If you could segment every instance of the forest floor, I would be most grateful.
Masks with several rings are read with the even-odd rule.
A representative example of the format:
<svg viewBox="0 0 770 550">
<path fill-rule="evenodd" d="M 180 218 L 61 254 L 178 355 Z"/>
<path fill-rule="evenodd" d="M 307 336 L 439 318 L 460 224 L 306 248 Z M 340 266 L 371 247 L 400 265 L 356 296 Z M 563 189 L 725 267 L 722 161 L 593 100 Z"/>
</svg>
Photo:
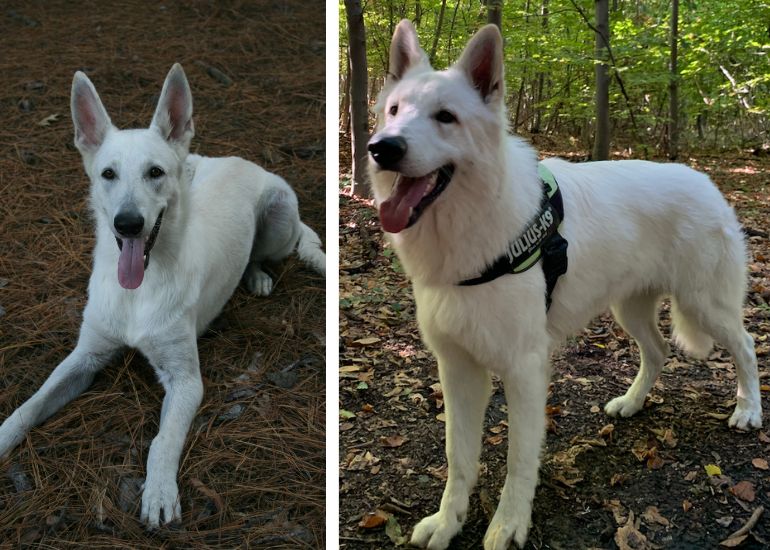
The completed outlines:
<svg viewBox="0 0 770 550">
<path fill-rule="evenodd" d="M 766 412 L 764 430 L 744 433 L 729 429 L 726 421 L 735 404 L 735 369 L 727 353 L 718 346 L 707 361 L 694 361 L 674 351 L 640 414 L 624 420 L 605 416 L 602 405 L 626 390 L 636 373 L 639 360 L 638 349 L 608 314 L 602 316 L 574 337 L 553 357 L 554 369 L 547 410 L 549 425 L 527 548 L 616 548 L 638 550 L 644 548 L 714 548 L 745 524 L 760 506 L 766 510 L 748 534 L 728 542 L 741 548 L 766 548 L 770 541 L 770 423 Z M 435 361 L 419 338 L 411 289 L 391 248 L 384 242 L 373 205 L 340 193 L 340 335 L 340 485 L 341 547 L 347 549 L 390 548 L 404 544 L 418 520 L 437 511 L 447 473 L 444 446 L 443 402 Z M 736 209 L 747 233 L 751 253 L 750 292 L 745 310 L 746 326 L 756 340 L 765 412 L 770 407 L 770 159 L 746 155 L 699 155 L 681 160 L 710 175 Z M 507 426 L 502 387 L 497 380 L 486 416 L 481 473 L 465 526 L 450 548 L 479 548 L 504 480 Z M 664 335 L 671 336 L 667 304 L 661 314 Z M 575 156 L 563 151 L 546 151 L 545 155 Z"/>
<path fill-rule="evenodd" d="M 70 85 L 75 70 L 87 71 L 117 127 L 148 127 L 166 74 L 175 61 L 182 62 L 193 92 L 195 131 L 191 151 L 210 156 L 238 155 L 254 161 L 285 178 L 297 190 L 302 218 L 321 235 L 325 233 L 324 183 L 325 27 L 316 5 L 298 0 L 242 2 L 69 2 L 65 1 L 27 2 L 13 0 L 0 8 L 0 291 L 0 421 L 37 389 L 76 343 L 90 269 L 93 231 L 87 200 L 89 186 L 79 153 L 74 149 L 69 110 Z M 260 299 L 239 288 L 198 346 L 205 393 L 183 453 L 179 476 L 182 524 L 149 532 L 139 522 L 140 491 L 150 442 L 157 432 L 163 389 L 141 355 L 128 352 L 97 376 L 90 390 L 32 432 L 8 457 L 0 458 L 0 548 L 321 548 L 325 538 L 325 344 L 325 283 L 293 258 L 272 267 L 277 280 L 273 295 Z"/>
</svg>

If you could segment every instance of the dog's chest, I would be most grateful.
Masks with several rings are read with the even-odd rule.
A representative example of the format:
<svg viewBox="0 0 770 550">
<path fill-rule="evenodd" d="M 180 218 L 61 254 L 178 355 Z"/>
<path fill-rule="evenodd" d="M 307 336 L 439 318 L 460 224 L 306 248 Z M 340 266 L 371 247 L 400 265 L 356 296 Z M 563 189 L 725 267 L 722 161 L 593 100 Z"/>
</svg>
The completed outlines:
<svg viewBox="0 0 770 550">
<path fill-rule="evenodd" d="M 121 289 L 113 281 L 101 284 L 92 282 L 89 288 L 89 299 L 84 316 L 88 323 L 111 339 L 117 340 L 130 347 L 140 349 L 163 338 L 167 334 L 174 332 L 178 328 L 194 326 L 194 320 L 191 315 L 191 309 L 179 300 L 179 294 L 169 292 L 167 288 L 153 288 L 152 284 L 143 285 L 138 289 L 133 291 Z"/>
<path fill-rule="evenodd" d="M 547 339 L 545 310 L 541 301 L 529 300 L 529 294 L 516 293 L 518 285 L 509 280 L 507 284 L 502 281 L 471 287 L 414 287 L 418 322 L 424 341 L 433 352 L 440 357 L 446 352 L 458 347 L 464 350 L 477 362 L 494 371 L 513 353 L 525 353 L 534 346 L 541 347 Z"/>
</svg>

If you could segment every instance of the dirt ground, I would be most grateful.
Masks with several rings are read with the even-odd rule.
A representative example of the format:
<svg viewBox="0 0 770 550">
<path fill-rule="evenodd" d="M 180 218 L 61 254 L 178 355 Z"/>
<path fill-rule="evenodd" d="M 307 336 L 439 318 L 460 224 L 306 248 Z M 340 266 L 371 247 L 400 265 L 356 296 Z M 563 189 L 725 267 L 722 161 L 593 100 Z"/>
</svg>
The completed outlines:
<svg viewBox="0 0 770 550">
<path fill-rule="evenodd" d="M 749 534 L 736 542 L 740 548 L 766 548 L 770 541 L 770 442 L 767 412 L 764 432 L 740 433 L 727 428 L 727 419 L 735 403 L 735 369 L 725 351 L 718 347 L 707 361 L 694 361 L 675 351 L 641 413 L 629 419 L 612 419 L 601 410 L 606 401 L 624 392 L 637 372 L 638 349 L 607 314 L 570 340 L 556 355 L 547 412 L 549 425 L 527 548 L 619 548 L 623 549 L 662 548 L 691 549 L 714 548 L 740 528 L 761 505 L 766 510 Z M 403 544 L 417 521 L 437 510 L 447 473 L 444 449 L 443 401 L 434 359 L 426 351 L 418 336 L 410 287 L 392 250 L 384 243 L 373 206 L 341 194 L 340 252 L 341 260 L 340 428 L 341 486 L 341 547 L 346 549 L 389 548 Z M 702 156 L 682 160 L 709 173 L 735 206 L 744 225 L 752 254 L 750 292 L 745 310 L 747 327 L 757 340 L 764 410 L 770 408 L 770 247 L 768 236 L 770 209 L 770 161 L 748 155 Z M 451 548 L 479 548 L 504 480 L 507 430 L 505 400 L 498 382 L 486 416 L 481 473 L 465 527 Z M 664 335 L 671 336 L 666 305 L 661 314 Z"/>
<path fill-rule="evenodd" d="M 41 0 L 33 2 L 7 1 L 0 6 L 0 254 L 0 420 L 30 396 L 75 344 L 90 269 L 93 234 L 87 204 L 88 184 L 72 140 L 68 95 L 74 71 L 83 69 L 93 80 L 114 123 L 120 127 L 148 126 L 167 70 L 176 61 L 182 62 L 193 90 L 196 134 L 191 150 L 208 156 L 239 155 L 255 161 L 286 178 L 298 193 L 302 218 L 323 236 L 325 229 L 324 190 L 325 27 L 318 6 L 298 0 L 142 2 L 74 2 Z M 138 521 L 139 492 L 150 442 L 156 433 L 163 391 L 143 358 L 130 352 L 99 375 L 90 390 L 28 436 L 21 446 L 0 460 L 0 548 L 36 547 L 146 548 L 323 547 L 324 528 L 324 281 L 293 258 L 273 268 L 278 280 L 273 296 L 258 299 L 240 289 L 198 345 L 206 394 L 184 450 L 179 479 L 183 518 L 181 525 L 148 533 Z"/>
</svg>

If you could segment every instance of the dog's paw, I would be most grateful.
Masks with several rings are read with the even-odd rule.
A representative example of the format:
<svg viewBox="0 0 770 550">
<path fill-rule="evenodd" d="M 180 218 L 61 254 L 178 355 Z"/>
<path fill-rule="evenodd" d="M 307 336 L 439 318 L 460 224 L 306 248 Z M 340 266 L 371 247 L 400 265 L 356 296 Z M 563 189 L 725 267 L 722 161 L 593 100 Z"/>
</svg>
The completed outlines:
<svg viewBox="0 0 770 550">
<path fill-rule="evenodd" d="M 762 412 L 760 403 L 751 403 L 743 399 L 739 399 L 734 412 L 727 423 L 731 428 L 735 428 L 741 430 L 748 430 L 752 428 L 761 428 L 762 424 Z"/>
<path fill-rule="evenodd" d="M 631 397 L 626 394 L 613 399 L 607 403 L 604 410 L 607 415 L 615 417 L 619 416 L 624 417 L 630 417 L 639 411 L 643 406 L 644 402 L 643 398 L 640 403 L 638 399 Z"/>
<path fill-rule="evenodd" d="M 26 431 L 18 424 L 20 424 L 13 415 L 6 419 L 0 426 L 0 458 L 5 457 L 9 453 L 23 441 L 26 434 Z"/>
<path fill-rule="evenodd" d="M 175 480 L 167 480 L 163 481 L 151 481 L 146 482 L 143 489 L 141 515 L 140 520 L 150 528 L 157 528 L 161 523 L 165 525 L 172 522 L 181 520 L 181 506 L 179 500 L 178 489 Z"/>
<path fill-rule="evenodd" d="M 461 529 L 464 518 L 458 517 L 456 514 L 439 512 L 423 519 L 415 526 L 410 542 L 411 545 L 432 550 L 442 550 L 448 547 L 451 540 Z"/>
<path fill-rule="evenodd" d="M 269 275 L 257 267 L 252 265 L 250 265 L 244 276 L 244 283 L 248 291 L 259 296 L 267 296 L 272 292 L 273 286 L 273 280 Z"/>
<path fill-rule="evenodd" d="M 509 517 L 502 517 L 508 515 L 503 513 L 498 509 L 487 530 L 483 542 L 484 550 L 507 550 L 510 546 L 511 542 L 514 541 L 517 547 L 522 548 L 526 542 L 528 534 L 530 521 L 530 513 L 515 513 Z"/>
</svg>

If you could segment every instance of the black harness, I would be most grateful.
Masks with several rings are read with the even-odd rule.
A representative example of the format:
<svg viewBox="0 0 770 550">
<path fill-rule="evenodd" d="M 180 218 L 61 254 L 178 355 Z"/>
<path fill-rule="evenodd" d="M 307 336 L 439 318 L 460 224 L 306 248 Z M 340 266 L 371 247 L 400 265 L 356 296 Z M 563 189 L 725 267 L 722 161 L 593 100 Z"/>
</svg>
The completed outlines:
<svg viewBox="0 0 770 550">
<path fill-rule="evenodd" d="M 521 273 L 528 270 L 542 258 L 543 262 L 542 266 L 546 282 L 546 309 L 550 309 L 552 293 L 560 276 L 566 273 L 568 265 L 567 251 L 568 243 L 557 231 L 564 218 L 564 211 L 561 193 L 553 174 L 544 165 L 538 164 L 538 172 L 543 188 L 543 195 L 540 211 L 528 225 L 521 235 L 511 242 L 507 250 L 500 256 L 478 277 L 459 282 L 460 286 L 472 286 L 487 283 L 504 275 Z"/>
</svg>

